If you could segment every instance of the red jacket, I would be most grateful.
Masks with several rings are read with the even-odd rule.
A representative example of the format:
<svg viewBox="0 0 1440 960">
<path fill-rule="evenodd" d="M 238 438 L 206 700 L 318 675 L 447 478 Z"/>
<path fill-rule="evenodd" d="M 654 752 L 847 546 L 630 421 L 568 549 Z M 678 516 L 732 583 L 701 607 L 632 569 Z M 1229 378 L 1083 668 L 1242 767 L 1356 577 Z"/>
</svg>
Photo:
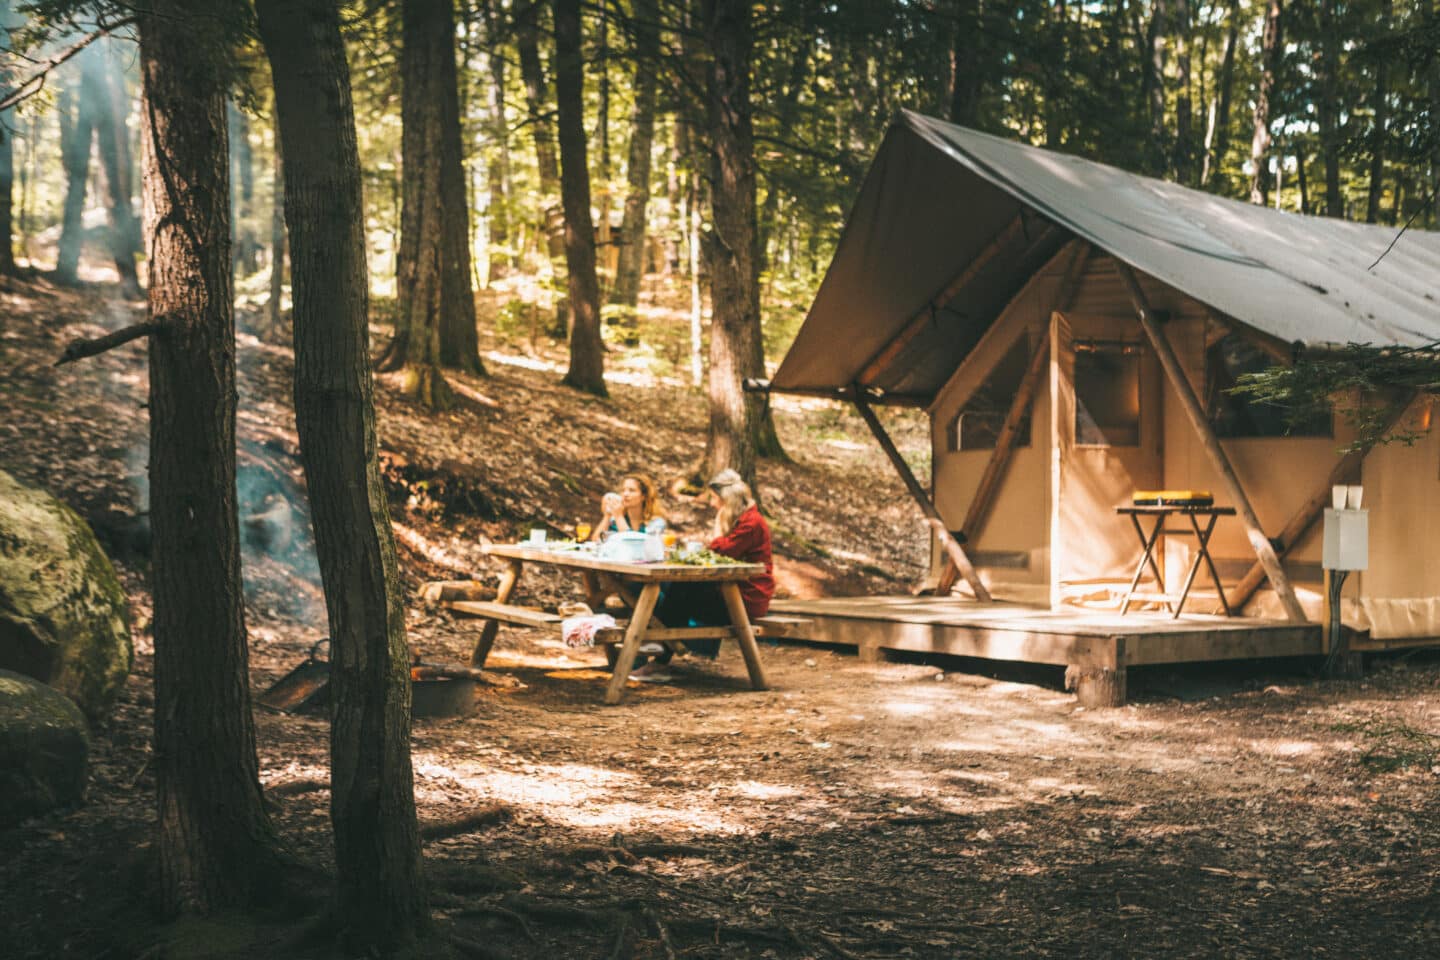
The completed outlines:
<svg viewBox="0 0 1440 960">
<path fill-rule="evenodd" d="M 747 614 L 752 618 L 764 616 L 767 612 L 775 590 L 771 549 L 771 537 L 768 525 L 756 507 L 752 506 L 742 513 L 728 533 L 711 541 L 709 547 L 717 553 L 745 562 L 764 564 L 764 571 L 739 585 Z"/>
</svg>

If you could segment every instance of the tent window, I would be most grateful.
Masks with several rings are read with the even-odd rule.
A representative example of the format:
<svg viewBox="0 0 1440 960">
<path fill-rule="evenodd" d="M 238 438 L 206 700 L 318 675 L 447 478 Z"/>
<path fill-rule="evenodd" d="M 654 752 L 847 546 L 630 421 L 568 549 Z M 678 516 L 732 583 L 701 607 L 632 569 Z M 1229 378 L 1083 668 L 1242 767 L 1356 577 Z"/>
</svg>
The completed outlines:
<svg viewBox="0 0 1440 960">
<path fill-rule="evenodd" d="M 1031 351 L 1026 337 L 1021 336 L 1010 348 L 981 387 L 975 392 L 951 424 L 950 437 L 950 452 L 994 449 L 1003 423 L 1028 367 Z M 1031 417 L 1028 410 L 1018 425 L 1014 446 L 1021 447 L 1030 445 Z"/>
<path fill-rule="evenodd" d="M 1262 371 L 1274 365 L 1274 360 L 1245 337 L 1232 333 L 1222 338 L 1208 349 L 1206 361 L 1206 407 L 1209 419 L 1218 438 L 1231 438 L 1297 436 L 1332 437 L 1332 417 L 1325 412 L 1310 416 L 1300 423 L 1290 423 L 1282 407 L 1257 402 L 1247 397 L 1233 395 L 1225 392 L 1236 384 L 1240 375 Z"/>
<path fill-rule="evenodd" d="M 1140 347 L 1135 344 L 1086 342 L 1076 341 L 1074 379 L 1075 393 L 1075 442 L 1079 445 L 1133 447 L 1140 446 Z"/>
</svg>

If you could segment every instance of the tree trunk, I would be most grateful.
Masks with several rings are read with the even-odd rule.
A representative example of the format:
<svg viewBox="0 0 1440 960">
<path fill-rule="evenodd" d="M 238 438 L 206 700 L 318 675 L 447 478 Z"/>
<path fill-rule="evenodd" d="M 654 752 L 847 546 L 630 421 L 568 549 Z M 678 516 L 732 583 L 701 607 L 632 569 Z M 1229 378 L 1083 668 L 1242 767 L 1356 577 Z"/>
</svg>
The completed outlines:
<svg viewBox="0 0 1440 960">
<path fill-rule="evenodd" d="M 1239 28 L 1239 0 L 1229 0 L 1227 34 L 1218 83 L 1218 107 L 1216 116 L 1214 137 L 1208 145 L 1201 177 L 1201 187 L 1208 186 L 1217 170 L 1221 169 L 1228 153 L 1230 142 L 1230 114 L 1232 97 L 1235 57 Z"/>
<path fill-rule="evenodd" d="M 235 105 L 232 100 L 231 110 L 232 132 L 232 153 L 237 182 L 235 193 L 237 199 L 235 236 L 236 240 L 235 261 L 237 274 L 248 276 L 259 268 L 259 245 L 255 234 L 254 185 L 254 159 L 250 136 L 250 118 L 247 112 Z"/>
<path fill-rule="evenodd" d="M 63 206 L 61 235 L 58 242 L 55 280 L 63 284 L 74 284 L 78 278 L 78 267 L 83 245 L 83 217 L 88 180 L 93 128 L 90 108 L 86 106 L 84 96 L 76 97 L 68 86 L 61 94 L 59 100 L 62 163 L 66 176 L 66 192 Z"/>
<path fill-rule="evenodd" d="M 103 40 L 81 57 L 82 84 L 81 96 L 91 112 L 95 138 L 107 186 L 109 221 L 109 243 L 122 287 L 129 297 L 140 297 L 136 261 L 139 245 L 139 229 L 131 202 L 132 183 L 129 135 L 123 110 L 124 102 L 118 88 L 120 83 L 108 53 L 109 41 Z"/>
<path fill-rule="evenodd" d="M 266 892 L 270 873 L 278 862 L 258 779 L 243 608 L 236 490 L 235 419 L 235 353 L 230 259 L 224 58 L 202 39 L 208 24 L 197 27 L 191 8 L 179 0 L 155 0 L 137 13 L 148 138 L 146 188 L 150 318 L 162 328 L 149 338 L 150 504 L 154 658 L 154 710 L 161 900 L 165 912 L 211 912 L 242 904 Z"/>
<path fill-rule="evenodd" d="M 292 240 L 295 352 L 295 409 L 331 635 L 331 806 L 338 876 L 339 918 L 350 954 L 385 955 L 414 940 L 427 919 L 409 740 L 411 703 L 403 604 L 386 496 L 378 466 L 372 384 L 367 354 L 368 282 L 361 179 L 348 70 L 336 7 L 331 0 L 256 0 L 260 30 L 271 63 L 284 146 L 286 216 Z"/>
<path fill-rule="evenodd" d="M 1261 60 L 1261 75 L 1255 99 L 1251 156 L 1250 203 L 1266 205 L 1269 186 L 1268 164 L 1271 145 L 1270 120 L 1271 101 L 1275 96 L 1276 76 L 1283 49 L 1281 30 L 1282 0 L 1268 0 L 1262 37 Z"/>
<path fill-rule="evenodd" d="M 1366 223 L 1376 223 L 1379 219 L 1383 188 L 1384 168 L 1388 134 L 1389 89 L 1389 58 L 1381 57 L 1376 65 L 1373 124 L 1366 215 Z M 1391 28 L 1393 8 L 1391 0 L 1381 0 L 1381 21 L 1388 33 Z"/>
<path fill-rule="evenodd" d="M 1176 132 L 1173 156 L 1176 181 L 1187 186 L 1195 183 L 1193 165 L 1196 152 L 1194 143 L 1191 59 L 1190 47 L 1192 36 L 1192 15 L 1190 0 L 1169 0 L 1173 13 L 1170 25 L 1175 39 L 1176 61 Z"/>
<path fill-rule="evenodd" d="M 504 50 L 498 15 L 494 8 L 495 0 L 481 0 L 488 50 L 486 55 L 490 73 L 487 107 L 488 149 L 486 168 L 486 178 L 489 197 L 487 207 L 489 250 L 486 284 L 508 275 L 513 265 L 509 202 L 509 157 L 507 123 L 504 108 L 504 93 L 506 78 Z"/>
<path fill-rule="evenodd" d="M 556 84 L 569 303 L 573 316 L 570 332 L 570 367 L 563 381 L 569 386 L 601 396 L 608 395 L 603 378 L 603 347 L 601 336 L 593 222 L 591 218 L 589 174 L 583 116 L 583 72 L 579 0 L 554 0 L 553 10 L 556 46 Z"/>
<path fill-rule="evenodd" d="M 453 79 L 453 23 L 450 0 L 403 0 L 400 62 L 402 83 L 402 218 L 396 281 L 401 300 L 394 339 L 380 364 L 382 369 L 402 369 L 402 393 L 433 409 L 444 409 L 454 401 L 452 392 L 440 372 L 444 282 L 448 249 L 444 210 L 448 188 L 455 189 L 442 158 L 448 152 L 443 125 L 442 61 L 449 57 Z M 463 198 L 463 177 L 458 187 Z"/>
<path fill-rule="evenodd" d="M 645 265 L 646 215 L 650 193 L 651 163 L 656 107 L 656 87 L 660 53 L 657 0 L 635 0 L 633 26 L 635 41 L 635 100 L 627 167 L 628 189 L 619 239 L 620 245 L 614 286 L 609 301 L 633 313 L 637 307 L 640 287 Z"/>
<path fill-rule="evenodd" d="M 1297 171 L 1297 184 L 1300 197 L 1300 212 L 1307 215 L 1312 211 L 1309 198 L 1306 168 L 1307 159 L 1303 153 L 1296 151 L 1295 156 Z M 1277 206 L 1278 204 L 1278 187 L 1277 189 Z"/>
<path fill-rule="evenodd" d="M 538 48 L 540 0 L 528 0 L 515 9 L 515 35 L 523 84 L 525 88 L 528 116 L 536 155 L 544 222 L 542 226 L 548 242 L 548 252 L 552 259 L 561 257 L 564 250 L 564 228 L 563 211 L 559 202 L 560 178 L 548 97 L 548 86 Z"/>
<path fill-rule="evenodd" d="M 1319 7 L 1320 25 L 1320 49 L 1319 53 L 1320 79 L 1317 109 L 1321 147 L 1325 176 L 1326 216 L 1340 218 L 1345 215 L 1340 186 L 1340 168 L 1341 132 L 1339 128 L 1339 50 L 1340 40 L 1337 34 L 1334 0 L 1321 0 Z"/>
<path fill-rule="evenodd" d="M 1165 172 L 1167 153 L 1167 139 L 1165 121 L 1165 95 L 1164 82 L 1165 44 L 1168 18 L 1166 10 L 1167 0 L 1154 0 L 1152 17 L 1147 28 L 1144 69 L 1144 86 L 1147 96 L 1151 138 L 1148 152 L 1150 159 L 1148 172 L 1155 176 L 1162 176 Z"/>
<path fill-rule="evenodd" d="M 278 332 L 281 328 L 283 309 L 283 288 L 287 238 L 284 217 L 284 193 L 283 152 L 278 111 L 272 118 L 273 130 L 272 197 L 271 214 L 269 300 L 268 307 L 270 333 Z"/>
<path fill-rule="evenodd" d="M 1051 0 L 1046 22 L 1043 29 L 1045 40 L 1041 48 L 1046 53 L 1044 62 L 1039 67 L 1044 93 L 1045 146 L 1050 149 L 1059 149 L 1063 142 L 1064 119 L 1068 111 L 1063 90 L 1069 80 L 1067 63 L 1068 57 L 1068 19 L 1066 0 Z"/>
<path fill-rule="evenodd" d="M 979 0 L 955 0 L 955 31 L 950 53 L 950 72 L 953 76 L 949 109 L 950 121 L 968 127 L 977 127 L 979 102 L 983 81 L 981 63 L 983 44 L 980 17 Z"/>
<path fill-rule="evenodd" d="M 763 344 L 761 336 L 752 113 L 749 93 L 752 38 L 749 6 L 741 0 L 701 0 L 701 29 L 711 55 L 706 72 L 707 99 L 706 106 L 713 228 L 703 243 L 711 279 L 712 318 L 710 343 L 709 408 L 706 465 L 710 474 L 731 467 L 753 483 L 756 456 L 784 456 L 760 397 L 742 392 L 743 379 L 764 377 Z"/>
<path fill-rule="evenodd" d="M 796 49 L 792 56 L 786 84 L 775 107 L 776 128 L 781 131 L 792 130 L 798 119 L 799 94 L 805 83 L 815 39 L 811 6 L 807 4 L 803 9 Z M 763 274 L 770 259 L 770 249 L 778 212 L 781 192 L 778 186 L 778 178 L 770 177 L 759 217 L 759 236 L 758 243 L 759 269 Z"/>
<path fill-rule="evenodd" d="M 13 137 L 16 115 L 13 110 L 0 112 L 0 232 L 0 271 L 0 275 L 12 275 L 17 271 L 14 256 L 14 218 L 13 214 L 14 164 Z M 0 88 L 9 89 L 12 85 L 13 72 L 10 52 L 11 0 L 0 0 Z"/>
<path fill-rule="evenodd" d="M 471 235 L 469 220 L 470 203 L 466 192 L 455 47 L 455 21 L 453 0 L 426 0 L 431 11 L 425 18 L 427 40 L 431 47 L 435 99 L 439 102 L 439 144 L 441 220 L 440 365 L 482 375 L 486 372 L 480 358 L 472 276 Z"/>
</svg>

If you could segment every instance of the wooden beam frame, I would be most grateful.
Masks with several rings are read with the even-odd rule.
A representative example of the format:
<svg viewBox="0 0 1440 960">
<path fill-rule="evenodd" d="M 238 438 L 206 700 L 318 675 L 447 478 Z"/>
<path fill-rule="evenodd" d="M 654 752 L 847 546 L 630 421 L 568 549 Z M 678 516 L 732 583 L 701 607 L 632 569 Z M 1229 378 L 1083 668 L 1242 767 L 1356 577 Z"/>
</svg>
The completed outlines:
<svg viewBox="0 0 1440 960">
<path fill-rule="evenodd" d="M 1282 557 L 1289 553 L 1321 515 L 1325 506 L 1330 503 L 1332 486 L 1346 481 L 1359 470 L 1373 445 L 1367 445 L 1348 452 L 1338 460 L 1323 482 L 1297 509 L 1279 535 L 1276 553 Z M 1259 589 L 1266 577 L 1264 566 L 1256 562 L 1230 593 L 1231 607 L 1240 611 Z M 1417 390 L 1388 423 L 1384 431 L 1388 433 L 1406 417 L 1420 395 Z"/>
<path fill-rule="evenodd" d="M 967 542 L 976 542 L 1008 466 L 1020 423 L 1032 405 L 1035 391 L 1049 355 L 1049 333 L 1042 333 L 998 435 L 995 448 L 986 466 L 961 528 Z M 1058 256 L 1069 256 L 1055 302 L 1055 311 L 1068 309 L 1081 280 L 1091 249 L 1089 243 L 1078 238 L 1069 242 Z M 936 594 L 948 594 L 956 580 L 959 571 L 948 559 L 935 588 Z"/>
<path fill-rule="evenodd" d="M 950 281 L 928 300 L 925 306 L 910 318 L 897 334 L 869 359 L 856 376 L 856 382 L 861 386 L 870 386 L 924 330 L 934 319 L 939 310 L 979 273 L 1004 248 L 1026 232 L 1026 207 L 983 247 Z M 1041 231 L 1041 240 L 1054 228 L 1046 221 Z"/>
<path fill-rule="evenodd" d="M 1115 257 L 1117 270 L 1126 287 L 1140 323 L 1206 454 L 1234 503 L 1258 559 L 1279 597 L 1289 619 L 1296 622 L 1307 622 L 1306 617 L 1273 546 L 1266 536 L 1255 512 L 1164 332 L 1155 318 L 1137 278 L 1128 264 Z"/>
<path fill-rule="evenodd" d="M 978 601 L 987 602 L 993 601 L 963 549 L 946 528 L 942 518 L 930 497 L 924 491 L 873 411 L 862 397 L 862 392 L 857 388 L 854 400 L 857 409 L 869 427 L 913 498 L 919 506 L 952 562 L 970 585 Z"/>
</svg>

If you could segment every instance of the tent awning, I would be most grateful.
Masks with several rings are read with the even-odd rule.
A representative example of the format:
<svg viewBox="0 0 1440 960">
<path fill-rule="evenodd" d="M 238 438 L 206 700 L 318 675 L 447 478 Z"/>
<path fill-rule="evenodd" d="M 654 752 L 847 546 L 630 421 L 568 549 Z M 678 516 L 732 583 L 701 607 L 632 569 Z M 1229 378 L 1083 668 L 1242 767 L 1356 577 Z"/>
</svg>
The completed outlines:
<svg viewBox="0 0 1440 960">
<path fill-rule="evenodd" d="M 863 378 L 866 386 L 907 397 L 932 396 L 1021 286 L 1071 237 L 1078 237 L 1225 315 L 1287 342 L 1422 345 L 1440 340 L 1440 234 L 1408 230 L 1378 265 L 1371 267 L 1396 237 L 1397 229 L 1275 211 L 1126 172 L 1094 162 L 996 138 L 907 111 L 892 124 L 875 158 L 807 318 L 771 383 L 774 390 L 803 392 L 845 389 Z"/>
</svg>

